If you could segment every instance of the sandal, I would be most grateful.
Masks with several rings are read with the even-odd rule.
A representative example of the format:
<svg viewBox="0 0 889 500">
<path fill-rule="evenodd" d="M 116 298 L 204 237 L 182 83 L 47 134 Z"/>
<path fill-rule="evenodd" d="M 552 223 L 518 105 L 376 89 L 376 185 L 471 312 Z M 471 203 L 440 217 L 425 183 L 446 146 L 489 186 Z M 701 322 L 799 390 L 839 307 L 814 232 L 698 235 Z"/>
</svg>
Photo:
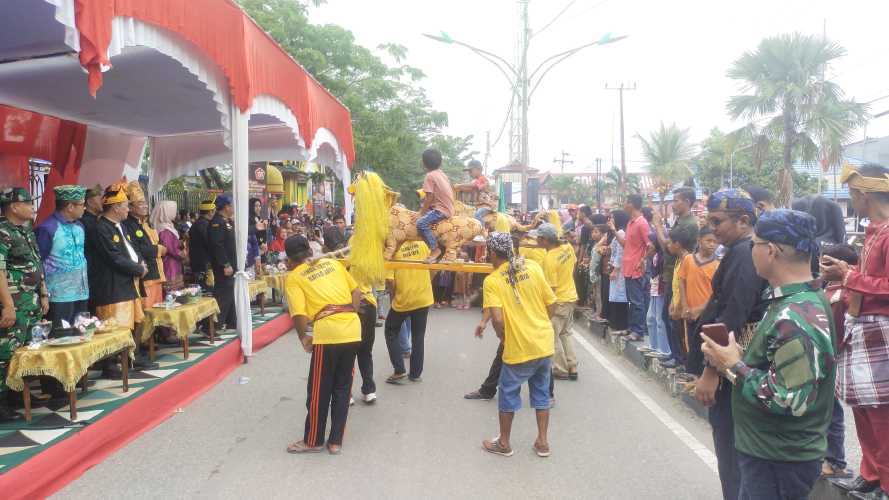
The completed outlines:
<svg viewBox="0 0 889 500">
<path fill-rule="evenodd" d="M 533 448 L 537 456 L 545 458 L 551 456 L 551 451 L 548 445 L 544 447 L 545 446 L 539 446 L 535 441 Z"/>
<path fill-rule="evenodd" d="M 394 374 L 390 376 L 386 379 L 386 383 L 392 384 L 399 385 L 407 378 L 407 374 L 406 373 L 403 373 L 399 374 Z"/>
<path fill-rule="evenodd" d="M 333 444 L 328 443 L 327 448 L 329 454 L 334 455 L 338 455 L 342 453 L 342 447 L 341 445 Z"/>
<path fill-rule="evenodd" d="M 498 437 L 492 440 L 484 440 L 482 444 L 485 451 L 502 456 L 509 457 L 513 455 L 514 451 L 510 448 L 502 446 L 502 445 Z"/>
<path fill-rule="evenodd" d="M 287 453 L 294 454 L 313 453 L 317 453 L 323 451 L 324 447 L 322 446 L 312 447 L 308 445 L 302 440 L 297 442 L 291 443 L 286 449 Z"/>
<path fill-rule="evenodd" d="M 848 469 L 839 468 L 826 460 L 822 462 L 821 476 L 827 478 L 851 478 L 854 474 Z"/>
</svg>

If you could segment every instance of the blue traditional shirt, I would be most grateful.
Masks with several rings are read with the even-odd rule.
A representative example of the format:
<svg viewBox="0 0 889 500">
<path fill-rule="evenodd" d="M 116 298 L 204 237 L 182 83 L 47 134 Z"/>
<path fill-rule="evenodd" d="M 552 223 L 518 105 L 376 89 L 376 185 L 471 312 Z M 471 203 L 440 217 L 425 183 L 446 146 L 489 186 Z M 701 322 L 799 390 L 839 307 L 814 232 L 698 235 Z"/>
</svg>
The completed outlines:
<svg viewBox="0 0 889 500">
<path fill-rule="evenodd" d="M 87 300 L 89 296 L 86 259 L 84 251 L 85 233 L 83 225 L 79 221 L 69 222 L 56 212 L 35 229 L 38 248 L 44 265 L 46 286 L 50 297 L 50 302 L 71 302 Z"/>
</svg>

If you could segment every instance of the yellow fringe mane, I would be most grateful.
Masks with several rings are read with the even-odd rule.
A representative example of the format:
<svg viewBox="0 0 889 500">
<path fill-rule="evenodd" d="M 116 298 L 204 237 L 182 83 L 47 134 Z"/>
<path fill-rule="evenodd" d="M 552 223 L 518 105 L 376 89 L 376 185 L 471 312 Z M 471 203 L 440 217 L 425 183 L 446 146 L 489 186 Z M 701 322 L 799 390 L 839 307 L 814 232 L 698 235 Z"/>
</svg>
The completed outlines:
<svg viewBox="0 0 889 500">
<path fill-rule="evenodd" d="M 364 172 L 353 183 L 354 190 L 355 212 L 354 233 L 350 240 L 351 253 L 349 258 L 351 266 L 350 272 L 358 283 L 374 286 L 383 285 L 385 275 L 383 256 L 385 241 L 389 233 L 389 211 L 391 207 L 390 198 L 386 193 L 390 191 L 386 186 L 380 176 L 371 172 Z"/>
<path fill-rule="evenodd" d="M 556 210 L 547 210 L 547 222 L 554 225 L 557 229 L 557 233 L 558 237 L 562 237 L 562 225 L 560 219 Z"/>
</svg>

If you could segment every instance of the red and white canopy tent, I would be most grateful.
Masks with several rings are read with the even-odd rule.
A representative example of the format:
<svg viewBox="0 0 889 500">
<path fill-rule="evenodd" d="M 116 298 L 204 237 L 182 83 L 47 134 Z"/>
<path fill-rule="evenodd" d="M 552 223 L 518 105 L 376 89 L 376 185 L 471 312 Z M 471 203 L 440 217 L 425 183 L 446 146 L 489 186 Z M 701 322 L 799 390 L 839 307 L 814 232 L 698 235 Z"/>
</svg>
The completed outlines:
<svg viewBox="0 0 889 500">
<path fill-rule="evenodd" d="M 28 120 L 5 120 L 0 145 L 31 142 L 36 148 L 47 131 L 30 137 L 14 129 L 17 123 L 55 123 L 52 160 L 55 164 L 48 181 L 42 211 L 52 210 L 52 185 L 78 182 L 85 184 L 114 182 L 126 168 L 137 168 L 146 139 L 152 146 L 149 190 L 153 192 L 174 177 L 223 163 L 232 165 L 238 264 L 235 286 L 239 333 L 245 355 L 252 355 L 252 328 L 245 272 L 249 161 L 290 159 L 315 161 L 330 167 L 347 186 L 354 154 L 350 112 L 292 59 L 231 0 L 5 0 L 0 7 L 0 103 L 20 109 L 3 108 L 7 116 L 28 116 Z"/>
</svg>

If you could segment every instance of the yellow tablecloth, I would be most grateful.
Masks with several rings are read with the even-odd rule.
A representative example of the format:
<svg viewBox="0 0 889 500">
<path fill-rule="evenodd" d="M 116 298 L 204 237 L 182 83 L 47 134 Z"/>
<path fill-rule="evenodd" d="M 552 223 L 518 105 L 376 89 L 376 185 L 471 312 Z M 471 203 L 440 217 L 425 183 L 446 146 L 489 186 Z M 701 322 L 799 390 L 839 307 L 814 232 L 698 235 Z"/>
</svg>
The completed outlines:
<svg viewBox="0 0 889 500">
<path fill-rule="evenodd" d="M 74 391 L 79 380 L 87 373 L 89 366 L 100 360 L 126 348 L 130 350 L 131 357 L 135 345 L 131 331 L 125 328 L 116 328 L 104 333 L 96 332 L 90 342 L 71 346 L 59 347 L 44 346 L 33 351 L 25 347 L 19 348 L 14 354 L 10 362 L 6 384 L 13 390 L 21 392 L 24 388 L 24 376 L 49 376 L 58 380 L 67 392 Z"/>
<path fill-rule="evenodd" d="M 263 276 L 265 283 L 271 288 L 277 290 L 283 294 L 284 290 L 285 282 L 287 274 L 285 273 L 277 273 Z"/>
<path fill-rule="evenodd" d="M 262 293 L 270 294 L 270 289 L 268 285 L 265 280 L 253 280 L 248 283 L 248 288 L 249 296 L 251 300 L 255 300 L 258 295 Z"/>
<path fill-rule="evenodd" d="M 145 318 L 142 324 L 141 338 L 143 342 L 148 340 L 155 327 L 162 326 L 172 328 L 176 333 L 178 338 L 185 339 L 197 326 L 198 322 L 209 317 L 214 317 L 221 311 L 215 299 L 211 297 L 201 297 L 196 302 L 189 304 L 182 304 L 172 309 L 168 309 L 151 307 L 145 310 Z"/>
</svg>

